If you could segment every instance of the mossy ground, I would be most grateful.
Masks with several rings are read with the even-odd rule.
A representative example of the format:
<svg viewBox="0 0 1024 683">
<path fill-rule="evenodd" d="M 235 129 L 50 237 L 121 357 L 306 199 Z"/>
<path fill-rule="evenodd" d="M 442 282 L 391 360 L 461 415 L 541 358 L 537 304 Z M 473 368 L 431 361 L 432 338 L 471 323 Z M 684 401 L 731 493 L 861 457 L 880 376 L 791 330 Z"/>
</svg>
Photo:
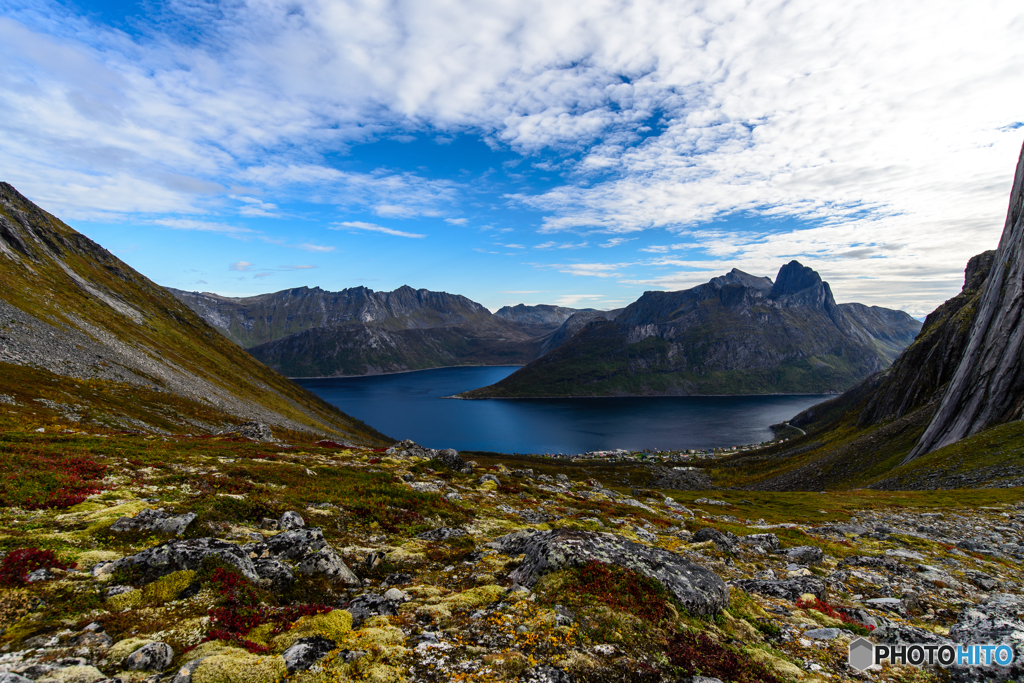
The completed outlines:
<svg viewBox="0 0 1024 683">
<path fill-rule="evenodd" d="M 508 593 L 517 560 L 488 549 L 484 543 L 512 530 L 566 526 L 612 532 L 675 551 L 729 578 L 746 578 L 773 559 L 721 552 L 711 544 L 690 544 L 688 535 L 706 525 L 740 534 L 759 532 L 758 524 L 839 522 L 872 512 L 918 512 L 1006 506 L 1019 500 L 1019 491 L 1002 489 L 897 493 L 865 490 L 819 494 L 745 491 L 665 492 L 697 513 L 693 518 L 678 518 L 654 491 L 639 499 L 648 509 L 609 500 L 585 499 L 583 480 L 593 478 L 628 495 L 632 478 L 647 470 L 626 462 L 565 465 L 537 458 L 465 455 L 480 463 L 474 476 L 451 473 L 426 462 L 382 457 L 381 452 L 299 443 L 287 448 L 234 438 L 8 432 L 0 435 L 0 458 L 19 463 L 20 477 L 4 484 L 5 501 L 26 500 L 29 493 L 51 500 L 67 483 L 47 470 L 48 463 L 89 459 L 94 489 L 79 503 L 30 510 L 6 503 L 0 509 L 0 551 L 31 547 L 54 550 L 62 561 L 83 569 L 169 540 L 159 534 L 110 531 L 113 521 L 150 506 L 199 515 L 186 534 L 247 542 L 265 518 L 296 509 L 338 549 L 367 586 L 349 590 L 303 577 L 284 592 L 255 588 L 233 604 L 269 610 L 261 624 L 244 632 L 223 629 L 228 640 L 202 644 L 223 626 L 243 623 L 225 609 L 230 602 L 211 570 L 178 573 L 111 599 L 103 594 L 111 580 L 132 582 L 129 576 L 99 582 L 86 571 L 55 571 L 55 580 L 0 587 L 1 647 L 18 652 L 27 639 L 42 636 L 68 638 L 93 621 L 119 643 L 94 659 L 105 675 L 121 675 L 118 661 L 144 642 L 161 640 L 175 647 L 177 668 L 201 654 L 210 658 L 195 681 L 265 681 L 281 675 L 280 652 L 299 637 L 325 634 L 340 645 L 319 671 L 293 675 L 294 681 L 363 680 L 514 680 L 529 667 L 546 662 L 572 671 L 578 680 L 645 680 L 698 673 L 684 655 L 698 633 L 712 663 L 701 664 L 705 676 L 737 670 L 781 680 L 826 680 L 805 667 L 809 655 L 838 681 L 849 677 L 840 653 L 845 641 L 812 652 L 779 638 L 804 624 L 833 625 L 830 616 L 790 605 L 791 617 L 770 610 L 781 602 L 733 590 L 731 607 L 713 620 L 690 617 L 656 586 L 616 569 L 568 570 L 546 576 L 530 594 Z M 397 571 L 410 575 L 402 587 L 410 597 L 396 616 L 373 617 L 352 629 L 346 611 L 322 612 L 317 605 L 337 608 L 362 591 L 380 592 L 383 580 Z M 882 553 L 878 543 L 776 528 L 783 546 L 818 545 L 834 564 L 847 555 Z M 538 473 L 566 473 L 575 483 L 566 489 L 510 475 L 509 468 L 532 467 Z M 419 531 L 440 526 L 462 526 L 470 535 L 439 543 L 412 539 Z M 945 557 L 950 548 L 918 538 L 894 536 L 892 544 L 929 555 Z M 1012 574 L 1016 568 L 980 557 L 968 557 L 978 568 Z M 401 476 L 434 483 L 439 492 L 417 492 Z M 525 523 L 517 510 L 547 514 L 549 523 Z M 481 486 L 476 479 L 486 471 L 498 475 L 500 486 Z M 440 634 L 438 646 L 415 647 L 426 632 Z M 702 496 L 725 500 L 726 507 L 696 503 Z M 373 567 L 366 562 L 372 552 L 388 558 Z M 347 662 L 342 651 L 366 653 Z M 274 620 L 284 614 L 296 614 L 295 621 Z"/>
</svg>

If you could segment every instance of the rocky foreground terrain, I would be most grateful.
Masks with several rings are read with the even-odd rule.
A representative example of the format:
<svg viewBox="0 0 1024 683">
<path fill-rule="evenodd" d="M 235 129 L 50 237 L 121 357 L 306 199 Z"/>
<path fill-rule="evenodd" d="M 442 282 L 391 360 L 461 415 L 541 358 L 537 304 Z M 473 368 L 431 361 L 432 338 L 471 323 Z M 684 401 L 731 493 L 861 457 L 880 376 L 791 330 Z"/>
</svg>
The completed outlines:
<svg viewBox="0 0 1024 683">
<path fill-rule="evenodd" d="M 861 673 L 847 666 L 847 644 L 862 634 L 877 643 L 1008 643 L 1024 654 L 1024 575 L 1024 509 L 1017 490 L 894 493 L 862 490 L 830 493 L 704 492 L 614 486 L 629 463 L 568 465 L 537 458 L 531 468 L 510 469 L 495 457 L 429 450 L 404 441 L 386 450 L 349 448 L 327 441 L 288 445 L 245 438 L 90 434 L 68 430 L 62 433 L 6 432 L 0 439 L 7 474 L 0 491 L 0 682 L 73 682 L 428 681 L 912 681 L 1021 680 L 1024 669 L 876 667 Z"/>
</svg>

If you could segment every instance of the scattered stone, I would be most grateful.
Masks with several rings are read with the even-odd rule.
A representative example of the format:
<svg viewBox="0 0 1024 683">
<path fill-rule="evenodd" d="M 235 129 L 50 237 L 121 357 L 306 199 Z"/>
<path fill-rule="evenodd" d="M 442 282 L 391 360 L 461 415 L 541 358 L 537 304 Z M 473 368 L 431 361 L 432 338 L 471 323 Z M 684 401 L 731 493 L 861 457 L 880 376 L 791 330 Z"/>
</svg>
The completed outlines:
<svg viewBox="0 0 1024 683">
<path fill-rule="evenodd" d="M 420 533 L 415 537 L 419 539 L 437 542 L 462 537 L 468 535 L 466 529 L 450 527 L 441 527 Z"/>
<path fill-rule="evenodd" d="M 455 449 L 448 448 L 438 451 L 434 457 L 433 461 L 453 471 L 460 472 L 466 468 L 466 463 Z"/>
<path fill-rule="evenodd" d="M 485 474 L 478 478 L 478 483 L 482 485 L 487 482 L 492 482 L 496 485 L 500 486 L 500 482 L 496 476 L 492 474 Z"/>
<path fill-rule="evenodd" d="M 424 459 L 433 459 L 437 453 L 434 450 L 420 446 L 411 440 L 404 440 L 393 445 L 385 451 L 385 455 L 393 457 L 404 458 L 418 457 Z"/>
<path fill-rule="evenodd" d="M 0 683 L 32 683 L 31 679 L 27 678 L 15 673 L 6 671 L 4 672 L 0 672 Z"/>
<path fill-rule="evenodd" d="M 353 623 L 353 628 L 358 628 L 367 618 L 378 615 L 393 616 L 398 614 L 398 603 L 378 594 L 365 594 L 350 601 L 344 608 L 352 615 Z"/>
<path fill-rule="evenodd" d="M 798 547 L 789 548 L 784 551 L 787 557 L 794 562 L 810 565 L 815 565 L 819 564 L 823 561 L 824 557 L 823 551 L 818 547 L 814 546 L 796 546 Z"/>
<path fill-rule="evenodd" d="M 795 602 L 804 594 L 811 594 L 820 600 L 827 601 L 827 590 L 824 582 L 819 579 L 807 576 L 775 580 L 749 579 L 736 581 L 734 585 L 749 593 L 755 593 L 766 596 L 780 598 Z"/>
<path fill-rule="evenodd" d="M 721 506 L 730 506 L 731 504 L 726 501 L 713 499 L 703 498 L 699 498 L 694 501 L 694 504 L 699 504 Z"/>
<path fill-rule="evenodd" d="M 163 671 L 170 665 L 174 657 L 173 649 L 164 642 L 156 642 L 145 645 L 131 653 L 123 662 L 123 667 L 129 670 Z"/>
<path fill-rule="evenodd" d="M 819 628 L 806 631 L 804 634 L 805 637 L 814 640 L 833 640 L 839 637 L 841 630 L 837 628 Z"/>
<path fill-rule="evenodd" d="M 47 568 L 40 568 L 29 573 L 26 578 L 27 582 L 31 583 L 50 580 L 54 579 L 54 574 Z"/>
<path fill-rule="evenodd" d="M 567 672 L 550 666 L 543 665 L 530 668 L 521 675 L 519 679 L 522 683 L 574 683 L 572 678 Z"/>
<path fill-rule="evenodd" d="M 402 591 L 396 588 L 391 588 L 385 592 L 383 597 L 387 600 L 393 602 L 406 602 L 410 600 L 409 595 Z"/>
<path fill-rule="evenodd" d="M 674 595 L 692 615 L 713 615 L 729 605 L 728 589 L 722 579 L 709 570 L 666 550 L 639 545 L 612 534 L 563 529 L 527 534 L 519 532 L 497 539 L 503 552 L 510 555 L 525 554 L 524 560 L 509 576 L 512 580 L 531 587 L 541 575 L 554 571 L 583 564 L 592 560 L 623 567 L 659 581 Z"/>
<path fill-rule="evenodd" d="M 761 534 L 750 534 L 742 536 L 738 539 L 741 544 L 761 547 L 770 552 L 774 552 L 780 548 L 780 542 L 778 538 L 775 534 L 767 533 Z"/>
<path fill-rule="evenodd" d="M 683 491 L 688 490 L 695 490 L 706 491 L 715 488 L 709 475 L 699 468 L 685 467 L 677 467 L 673 468 L 659 468 L 655 477 L 649 485 L 652 489 L 666 489 Z"/>
<path fill-rule="evenodd" d="M 298 512 L 292 511 L 285 511 L 277 522 L 277 528 L 284 531 L 302 528 L 306 526 L 305 520 L 303 518 Z"/>
<path fill-rule="evenodd" d="M 340 553 L 331 546 L 325 546 L 312 555 L 308 556 L 298 565 L 297 569 L 300 573 L 322 575 L 335 582 L 344 583 L 351 586 L 358 586 L 362 584 L 358 577 L 351 571 L 345 563 Z"/>
<path fill-rule="evenodd" d="M 154 531 L 159 533 L 170 534 L 181 536 L 197 517 L 195 513 L 190 512 L 180 515 L 171 515 L 162 508 L 143 510 L 133 517 L 121 517 L 110 527 L 111 531 L 117 532 L 136 531 Z"/>
<path fill-rule="evenodd" d="M 201 657 L 184 664 L 177 672 L 171 683 L 191 683 L 193 674 L 202 662 L 206 660 L 206 657 Z"/>
<path fill-rule="evenodd" d="M 249 421 L 237 426 L 236 428 L 225 433 L 226 434 L 236 434 L 254 441 L 263 442 L 277 442 L 269 426 L 261 421 Z"/>
<path fill-rule="evenodd" d="M 730 552 L 735 548 L 739 538 L 729 532 L 723 532 L 711 527 L 705 527 L 700 529 L 692 536 L 692 543 L 700 543 L 709 541 L 713 542 L 722 552 Z"/>
<path fill-rule="evenodd" d="M 321 659 L 337 647 L 335 641 L 319 636 L 301 638 L 283 652 L 286 667 L 289 673 L 309 670 Z"/>
</svg>

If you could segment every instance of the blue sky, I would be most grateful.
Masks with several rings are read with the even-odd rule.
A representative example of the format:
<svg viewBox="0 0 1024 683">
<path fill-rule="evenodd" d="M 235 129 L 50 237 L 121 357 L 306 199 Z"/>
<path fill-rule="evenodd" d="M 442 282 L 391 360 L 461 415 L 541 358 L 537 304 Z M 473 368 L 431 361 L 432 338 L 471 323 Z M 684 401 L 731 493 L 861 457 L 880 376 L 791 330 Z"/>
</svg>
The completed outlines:
<svg viewBox="0 0 1024 683">
<path fill-rule="evenodd" d="M 0 177 L 162 285 L 243 296 L 297 286 L 394 288 L 403 284 L 463 294 L 491 308 L 522 302 L 610 308 L 627 304 L 646 290 L 687 288 L 734 268 L 770 277 L 794 257 L 828 279 L 838 300 L 895 307 L 921 317 L 958 290 L 967 258 L 998 243 L 1014 166 L 1024 137 L 1024 12 L 1018 2 L 773 1 L 595 0 L 580 2 L 421 0 L 410 1 L 266 0 L 139 2 L 8 0 L 0 9 Z"/>
</svg>

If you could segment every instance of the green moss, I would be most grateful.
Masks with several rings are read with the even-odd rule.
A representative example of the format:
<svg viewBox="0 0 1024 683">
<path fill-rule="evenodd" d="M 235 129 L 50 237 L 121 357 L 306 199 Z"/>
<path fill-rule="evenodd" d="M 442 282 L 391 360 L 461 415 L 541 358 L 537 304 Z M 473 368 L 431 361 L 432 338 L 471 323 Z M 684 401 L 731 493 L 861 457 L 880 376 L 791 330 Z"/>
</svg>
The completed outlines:
<svg viewBox="0 0 1024 683">
<path fill-rule="evenodd" d="M 129 655 L 145 645 L 156 642 L 150 639 L 138 638 L 133 637 L 122 640 L 114 644 L 106 654 L 106 658 L 111 664 L 118 665 Z"/>
<path fill-rule="evenodd" d="M 342 641 L 352 628 L 352 616 L 348 611 L 336 609 L 330 612 L 304 617 L 297 622 L 293 628 L 273 639 L 274 645 L 278 650 L 282 651 L 301 638 L 320 636 L 327 638 L 337 643 Z"/>
<path fill-rule="evenodd" d="M 265 683 L 282 679 L 288 674 L 284 660 L 281 656 L 253 655 L 243 651 L 234 651 L 215 655 L 202 660 L 193 673 L 192 678 L 193 683 Z"/>
<path fill-rule="evenodd" d="M 140 589 L 113 596 L 107 599 L 107 606 L 112 611 L 116 611 L 143 606 L 159 605 L 174 599 L 195 580 L 197 573 L 189 570 L 185 570 L 166 575 Z"/>
</svg>

